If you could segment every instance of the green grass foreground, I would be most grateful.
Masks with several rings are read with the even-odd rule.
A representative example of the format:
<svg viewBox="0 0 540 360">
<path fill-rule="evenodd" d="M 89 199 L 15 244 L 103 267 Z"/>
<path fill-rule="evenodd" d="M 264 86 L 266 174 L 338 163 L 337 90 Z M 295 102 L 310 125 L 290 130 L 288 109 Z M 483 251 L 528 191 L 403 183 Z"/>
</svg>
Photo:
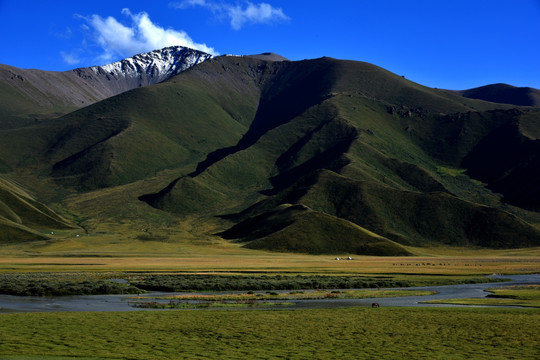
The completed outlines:
<svg viewBox="0 0 540 360">
<path fill-rule="evenodd" d="M 131 359 L 260 359 L 277 358 L 300 359 L 394 359 L 537 359 L 540 347 L 538 328 L 540 321 L 540 311 L 533 309 L 457 308 L 349 308 L 343 309 L 230 311 L 214 310 L 152 311 L 109 313 L 36 313 L 2 314 L 0 318 L 0 358 L 26 359 L 62 356 L 71 357 Z"/>
</svg>

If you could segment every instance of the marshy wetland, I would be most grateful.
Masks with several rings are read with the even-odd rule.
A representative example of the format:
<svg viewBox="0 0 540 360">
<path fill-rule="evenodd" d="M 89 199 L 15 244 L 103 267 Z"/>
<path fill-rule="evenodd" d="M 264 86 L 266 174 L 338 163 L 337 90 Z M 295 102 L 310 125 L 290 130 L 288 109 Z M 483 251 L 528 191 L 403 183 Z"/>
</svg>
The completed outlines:
<svg viewBox="0 0 540 360">
<path fill-rule="evenodd" d="M 394 284 L 394 288 L 383 288 L 379 286 L 373 286 L 374 278 L 353 277 L 352 282 L 348 277 L 308 276 L 237 276 L 176 275 L 144 276 L 136 274 L 133 284 L 138 284 L 139 288 L 118 279 L 113 281 L 93 280 L 95 284 L 111 283 L 119 286 L 108 287 L 110 294 L 104 295 L 28 296 L 0 295 L 0 312 L 30 312 L 43 311 L 47 312 L 68 311 L 131 311 L 137 309 L 269 308 L 276 307 L 292 309 L 336 308 L 366 306 L 376 302 L 384 306 L 441 306 L 441 304 L 500 306 L 522 306 L 539 307 L 540 293 L 540 275 L 520 275 L 479 278 L 445 280 L 449 285 L 412 286 L 415 284 L 404 280 L 397 282 L 374 282 L 378 284 Z M 157 281 L 161 282 L 160 290 L 170 288 L 171 292 L 155 291 Z M 417 279 L 416 284 L 429 282 L 436 284 L 435 280 Z M 258 290 L 249 285 L 259 277 Z M 93 282 L 87 279 L 82 281 L 81 286 L 87 286 Z M 497 300 L 486 291 L 499 294 Z M 54 287 L 41 283 L 40 289 Z M 515 303 L 507 299 L 517 298 L 521 302 Z M 342 284 L 341 288 L 326 285 Z M 176 288 L 171 288 L 172 282 L 176 282 Z M 93 291 L 95 287 L 89 286 L 87 290 Z M 8 277 L 4 275 L 2 279 L 5 283 Z M 185 288 L 180 290 L 178 284 L 182 284 Z M 70 278 L 76 275 L 64 275 L 62 276 Z M 30 290 L 35 289 L 38 285 L 34 284 Z M 194 292 L 196 286 L 200 287 L 199 291 Z M 11 276 L 12 280 L 21 276 Z M 210 278 L 215 283 L 207 283 Z M 85 288 L 76 290 L 81 293 Z M 37 274 L 29 278 L 38 278 Z M 69 283 L 74 288 L 72 279 Z M 140 288 L 148 288 L 149 292 Z M 524 297 L 519 295 L 526 292 Z"/>
</svg>

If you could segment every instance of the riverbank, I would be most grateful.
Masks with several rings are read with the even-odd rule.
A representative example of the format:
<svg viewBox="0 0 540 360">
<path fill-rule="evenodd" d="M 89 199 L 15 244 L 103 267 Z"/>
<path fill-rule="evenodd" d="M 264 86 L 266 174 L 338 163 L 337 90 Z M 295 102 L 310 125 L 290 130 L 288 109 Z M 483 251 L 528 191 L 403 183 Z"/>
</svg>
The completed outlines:
<svg viewBox="0 0 540 360">
<path fill-rule="evenodd" d="M 530 275 L 499 275 L 491 277 L 496 280 L 509 279 L 509 282 L 490 282 L 478 284 L 466 284 L 438 286 L 410 287 L 402 290 L 432 291 L 436 294 L 421 296 L 384 297 L 377 297 L 350 299 L 329 298 L 321 299 L 297 299 L 293 301 L 294 305 L 287 305 L 286 308 L 301 309 L 311 309 L 357 307 L 368 307 L 375 301 L 383 307 L 391 306 L 406 307 L 446 307 L 451 305 L 424 303 L 424 301 L 463 298 L 483 298 L 489 294 L 484 291 L 488 288 L 512 285 L 540 284 L 540 273 Z M 0 295 L 0 313 L 17 312 L 63 312 L 67 311 L 74 312 L 93 312 L 100 311 L 109 312 L 120 311 L 124 312 L 148 310 L 134 307 L 130 305 L 130 295 L 69 296 L 61 297 L 24 297 L 5 295 Z M 167 297 L 174 296 L 174 293 L 153 292 L 141 297 L 147 297 L 148 301 L 152 301 L 157 297 Z M 225 294 L 222 292 L 205 292 L 204 295 Z M 182 293 L 180 295 L 199 295 L 202 293 Z"/>
</svg>

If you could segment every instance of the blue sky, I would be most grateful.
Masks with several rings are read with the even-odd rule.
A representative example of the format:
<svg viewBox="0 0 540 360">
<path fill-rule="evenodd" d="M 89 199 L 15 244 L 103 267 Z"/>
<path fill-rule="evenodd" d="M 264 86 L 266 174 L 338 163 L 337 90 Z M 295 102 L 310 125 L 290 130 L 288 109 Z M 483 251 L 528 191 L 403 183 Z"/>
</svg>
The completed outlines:
<svg viewBox="0 0 540 360">
<path fill-rule="evenodd" d="M 190 46 L 220 54 L 252 54 L 270 51 L 278 53 L 292 60 L 300 60 L 324 56 L 369 62 L 427 86 L 451 89 L 465 89 L 497 82 L 540 88 L 540 0 L 451 0 L 400 1 L 384 0 L 329 1 L 307 0 L 206 0 L 124 1 L 110 0 L 76 1 L 0 0 L 0 28 L 1 40 L 0 63 L 18 67 L 60 71 L 112 62 L 139 53 L 170 45 Z"/>
</svg>

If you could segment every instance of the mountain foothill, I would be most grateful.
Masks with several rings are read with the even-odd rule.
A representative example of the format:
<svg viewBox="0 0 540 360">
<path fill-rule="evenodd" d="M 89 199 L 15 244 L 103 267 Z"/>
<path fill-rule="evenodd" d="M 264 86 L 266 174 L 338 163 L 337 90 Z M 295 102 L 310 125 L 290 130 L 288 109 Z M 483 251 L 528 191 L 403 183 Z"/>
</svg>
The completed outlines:
<svg viewBox="0 0 540 360">
<path fill-rule="evenodd" d="M 540 90 L 498 84 L 462 91 L 428 88 L 368 63 L 327 58 L 291 61 L 271 52 L 252 56 L 212 56 L 187 48 L 172 47 L 132 57 L 110 65 L 59 72 L 21 69 L 0 65 L 0 238 L 2 244 L 52 239 L 54 231 L 76 228 L 90 235 L 100 230 L 100 224 L 131 223 L 133 228 L 149 227 L 170 233 L 190 218 L 190 234 L 204 238 L 221 238 L 251 249 L 314 254 L 411 255 L 416 248 L 444 246 L 498 249 L 540 247 Z"/>
</svg>

